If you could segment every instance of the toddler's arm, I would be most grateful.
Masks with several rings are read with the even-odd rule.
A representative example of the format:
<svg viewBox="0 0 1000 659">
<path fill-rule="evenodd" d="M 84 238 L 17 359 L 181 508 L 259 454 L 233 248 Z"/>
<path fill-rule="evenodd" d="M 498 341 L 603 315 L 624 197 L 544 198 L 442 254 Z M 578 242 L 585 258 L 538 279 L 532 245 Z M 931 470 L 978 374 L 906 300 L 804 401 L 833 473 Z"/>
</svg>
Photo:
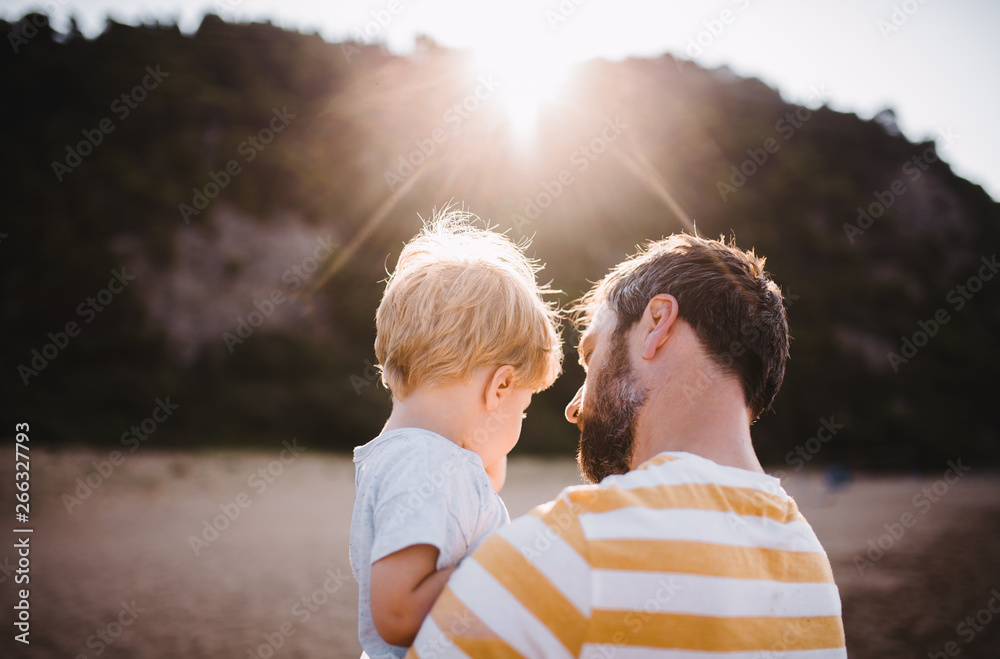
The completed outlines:
<svg viewBox="0 0 1000 659">
<path fill-rule="evenodd" d="M 378 632 L 388 644 L 407 647 L 411 645 L 424 619 L 443 590 L 455 566 L 436 570 L 436 564 L 439 553 L 438 548 L 427 544 L 410 545 L 371 564 L 371 596 L 372 618 Z"/>
</svg>

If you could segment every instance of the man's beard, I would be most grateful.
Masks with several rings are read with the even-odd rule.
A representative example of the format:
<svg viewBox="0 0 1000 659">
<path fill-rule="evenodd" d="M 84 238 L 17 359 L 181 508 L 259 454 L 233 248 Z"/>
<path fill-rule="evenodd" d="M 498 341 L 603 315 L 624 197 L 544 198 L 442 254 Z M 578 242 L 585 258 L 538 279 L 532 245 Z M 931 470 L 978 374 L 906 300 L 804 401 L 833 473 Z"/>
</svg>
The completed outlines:
<svg viewBox="0 0 1000 659">
<path fill-rule="evenodd" d="M 612 334 L 609 356 L 592 386 L 587 387 L 583 403 L 578 413 L 578 424 L 581 430 L 578 464 L 582 475 L 592 483 L 598 483 L 609 475 L 626 473 L 630 470 L 635 440 L 635 428 L 638 415 L 646 400 L 647 391 L 639 386 L 630 362 L 624 333 L 616 331 Z"/>
</svg>

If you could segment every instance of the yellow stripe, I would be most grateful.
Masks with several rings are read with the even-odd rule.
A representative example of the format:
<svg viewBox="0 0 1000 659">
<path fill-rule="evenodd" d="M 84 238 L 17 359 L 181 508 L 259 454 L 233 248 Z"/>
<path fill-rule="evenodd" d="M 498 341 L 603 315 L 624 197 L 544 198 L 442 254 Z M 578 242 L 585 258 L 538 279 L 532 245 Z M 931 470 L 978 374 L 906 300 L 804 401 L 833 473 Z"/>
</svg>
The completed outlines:
<svg viewBox="0 0 1000 659">
<path fill-rule="evenodd" d="M 686 483 L 682 484 L 625 489 L 615 486 L 601 488 L 597 497 L 585 490 L 567 493 L 577 513 L 588 512 L 600 513 L 627 507 L 640 507 L 652 509 L 693 509 L 735 513 L 741 515 L 764 517 L 783 524 L 803 520 L 793 502 L 753 488 L 728 487 L 711 484 Z"/>
<path fill-rule="evenodd" d="M 529 514 L 540 519 L 560 538 L 566 542 L 583 557 L 586 559 L 587 543 L 577 517 L 580 512 L 586 512 L 585 503 L 579 511 L 575 501 L 572 509 L 564 498 L 559 498 L 554 502 L 540 506 L 532 510 Z M 595 491 L 589 488 L 580 490 L 580 495 Z"/>
<path fill-rule="evenodd" d="M 597 569 L 652 571 L 800 583 L 834 583 L 831 567 L 825 554 L 814 552 L 795 552 L 756 547 L 747 547 L 687 541 L 630 539 L 626 540 L 592 540 L 589 545 L 588 559 L 592 568 Z"/>
<path fill-rule="evenodd" d="M 578 655 L 588 620 L 536 567 L 505 539 L 498 535 L 494 535 L 482 544 L 472 558 L 488 571 L 567 648 L 572 656 Z"/>
<path fill-rule="evenodd" d="M 644 469 L 662 464 L 666 462 L 675 461 L 677 457 L 666 454 L 660 454 L 648 460 L 637 467 L 636 469 Z"/>
<path fill-rule="evenodd" d="M 594 610 L 588 631 L 586 642 L 649 647 L 720 652 L 829 649 L 844 647 L 846 642 L 840 616 L 806 617 L 724 617 L 614 610 Z"/>
<path fill-rule="evenodd" d="M 474 657 L 494 657 L 500 659 L 525 659 L 521 655 L 502 640 L 457 597 L 451 587 L 447 585 L 432 609 L 430 615 L 441 632 L 457 647 L 467 654 Z M 407 657 L 417 657 L 416 652 L 411 649 Z"/>
</svg>

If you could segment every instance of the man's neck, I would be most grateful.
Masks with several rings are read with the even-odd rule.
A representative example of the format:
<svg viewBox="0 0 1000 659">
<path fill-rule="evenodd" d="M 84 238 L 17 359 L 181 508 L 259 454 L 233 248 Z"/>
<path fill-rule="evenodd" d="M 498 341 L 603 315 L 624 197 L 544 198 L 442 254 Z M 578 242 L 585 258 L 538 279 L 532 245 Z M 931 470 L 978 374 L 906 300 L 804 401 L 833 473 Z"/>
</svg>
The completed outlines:
<svg viewBox="0 0 1000 659">
<path fill-rule="evenodd" d="M 636 437 L 631 464 L 633 469 L 663 451 L 683 451 L 698 455 L 722 465 L 764 473 L 753 448 L 749 428 L 749 413 L 744 403 L 742 388 L 735 378 L 727 375 L 715 378 L 701 390 L 692 386 L 666 387 L 650 392 L 637 423 Z M 683 378 L 672 378 L 673 382 L 692 382 Z"/>
</svg>

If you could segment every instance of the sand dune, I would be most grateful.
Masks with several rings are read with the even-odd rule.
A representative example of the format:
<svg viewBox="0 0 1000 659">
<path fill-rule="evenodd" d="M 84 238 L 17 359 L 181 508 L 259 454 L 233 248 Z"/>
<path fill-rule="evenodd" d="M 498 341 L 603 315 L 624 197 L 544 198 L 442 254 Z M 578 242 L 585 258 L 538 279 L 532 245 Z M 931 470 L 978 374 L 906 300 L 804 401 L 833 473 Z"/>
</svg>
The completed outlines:
<svg viewBox="0 0 1000 659">
<path fill-rule="evenodd" d="M 108 453 L 87 451 L 35 452 L 32 457 L 30 585 L 31 646 L 14 643 L 9 622 L 0 642 L 3 657 L 235 657 L 358 657 L 361 651 L 356 638 L 357 591 L 348 560 L 348 532 L 354 493 L 352 464 L 348 458 L 306 451 L 280 462 L 282 445 L 270 452 L 242 453 L 165 454 L 146 449 L 125 456 L 124 464 L 104 466 Z M 955 628 L 988 604 L 991 588 L 1000 589 L 1000 477 L 971 470 L 941 494 L 940 475 L 917 478 L 857 477 L 844 491 L 829 492 L 819 474 L 802 472 L 785 482 L 827 549 L 842 592 L 851 657 L 926 656 L 953 641 L 963 657 L 999 656 L 1000 620 L 977 631 L 971 640 Z M 562 487 L 581 482 L 572 460 L 513 459 L 504 498 L 514 516 L 552 498 Z M 8 622 L 15 602 L 13 537 L 9 533 L 0 557 L 3 611 Z M 869 540 L 889 548 L 860 574 L 854 558 L 870 551 Z M 13 470 L 8 461 L 0 475 L 0 489 L 8 502 L 13 498 Z M 895 526 L 907 512 L 914 517 L 908 526 Z M 936 500 L 921 498 L 925 486 Z"/>
</svg>

